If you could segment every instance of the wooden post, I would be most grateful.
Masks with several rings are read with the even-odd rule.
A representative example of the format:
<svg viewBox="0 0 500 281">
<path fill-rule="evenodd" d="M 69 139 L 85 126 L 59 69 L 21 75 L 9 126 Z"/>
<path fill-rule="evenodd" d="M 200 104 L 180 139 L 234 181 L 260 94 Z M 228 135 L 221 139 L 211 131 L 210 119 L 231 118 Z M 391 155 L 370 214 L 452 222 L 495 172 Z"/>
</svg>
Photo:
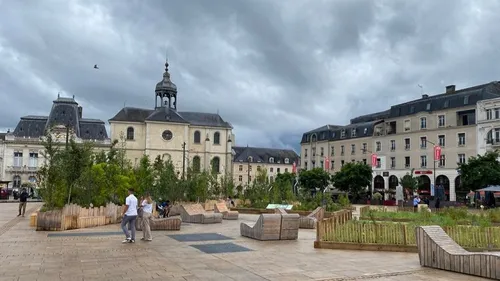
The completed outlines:
<svg viewBox="0 0 500 281">
<path fill-rule="evenodd" d="M 402 226 L 403 243 L 403 245 L 407 245 L 408 244 L 407 241 L 407 225 L 403 223 L 401 226 Z"/>
</svg>

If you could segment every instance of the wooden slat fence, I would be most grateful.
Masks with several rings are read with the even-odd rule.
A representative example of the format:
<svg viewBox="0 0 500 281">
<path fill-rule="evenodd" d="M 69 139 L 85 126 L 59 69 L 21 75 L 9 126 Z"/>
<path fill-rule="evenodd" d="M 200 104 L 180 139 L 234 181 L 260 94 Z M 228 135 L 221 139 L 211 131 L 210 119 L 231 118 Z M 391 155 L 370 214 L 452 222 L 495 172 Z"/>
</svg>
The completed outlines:
<svg viewBox="0 0 500 281">
<path fill-rule="evenodd" d="M 317 220 L 316 237 L 316 241 L 323 241 L 322 238 L 333 232 L 335 227 L 344 224 L 353 219 L 352 210 L 340 210 L 342 211 L 332 212 L 330 217 L 322 220 Z"/>
<path fill-rule="evenodd" d="M 318 223 L 317 241 L 343 243 L 379 244 L 390 245 L 395 245 L 416 246 L 415 225 L 403 223 L 379 223 L 352 221 L 344 222 L 330 219 L 326 219 Z M 500 228 L 496 227 L 486 227 L 457 225 L 453 226 L 443 227 L 443 230 L 455 241 L 461 246 L 465 248 L 492 249 L 500 249 Z"/>
</svg>

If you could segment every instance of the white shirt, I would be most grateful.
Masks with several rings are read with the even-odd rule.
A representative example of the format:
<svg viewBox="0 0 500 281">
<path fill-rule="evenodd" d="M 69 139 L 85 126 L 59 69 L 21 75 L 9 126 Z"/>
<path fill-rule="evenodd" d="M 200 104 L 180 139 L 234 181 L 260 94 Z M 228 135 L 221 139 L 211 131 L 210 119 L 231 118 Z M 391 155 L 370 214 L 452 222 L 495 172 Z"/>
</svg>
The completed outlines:
<svg viewBox="0 0 500 281">
<path fill-rule="evenodd" d="M 136 197 L 132 194 L 130 194 L 126 199 L 126 204 L 128 207 L 127 211 L 125 213 L 126 216 L 136 216 L 138 215 L 137 210 L 137 205 L 138 201 Z"/>
<path fill-rule="evenodd" d="M 150 213 L 152 213 L 153 206 L 146 201 L 148 200 L 143 200 L 142 204 L 141 204 L 143 207 L 143 212 Z"/>
</svg>

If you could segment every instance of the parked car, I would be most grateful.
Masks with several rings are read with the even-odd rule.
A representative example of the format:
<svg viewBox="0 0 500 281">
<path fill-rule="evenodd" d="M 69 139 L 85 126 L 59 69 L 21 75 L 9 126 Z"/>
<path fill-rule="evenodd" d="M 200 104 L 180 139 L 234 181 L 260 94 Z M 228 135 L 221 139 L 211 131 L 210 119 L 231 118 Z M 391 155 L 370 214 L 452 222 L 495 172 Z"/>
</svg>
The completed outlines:
<svg viewBox="0 0 500 281">
<path fill-rule="evenodd" d="M 5 189 L 0 189 L 0 200 L 7 200 L 9 199 L 9 195 L 7 190 Z"/>
</svg>

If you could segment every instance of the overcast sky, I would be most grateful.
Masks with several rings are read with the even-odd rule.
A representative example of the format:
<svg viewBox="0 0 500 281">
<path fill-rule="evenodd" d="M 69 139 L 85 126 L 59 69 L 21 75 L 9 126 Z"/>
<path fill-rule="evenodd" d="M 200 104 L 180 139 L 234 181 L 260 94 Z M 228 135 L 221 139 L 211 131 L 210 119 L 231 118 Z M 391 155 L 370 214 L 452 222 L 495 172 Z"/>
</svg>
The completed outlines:
<svg viewBox="0 0 500 281">
<path fill-rule="evenodd" d="M 171 78 L 178 87 L 178 110 L 183 111 L 219 112 L 223 118 L 234 125 L 237 145 L 271 146 L 276 147 L 290 146 L 297 147 L 302 133 L 325 124 L 345 124 L 355 116 L 388 109 L 391 104 L 417 98 L 421 95 L 420 83 L 427 94 L 441 93 L 446 85 L 455 84 L 460 88 L 500 79 L 500 0 L 396 0 L 392 1 L 348 0 L 147 0 L 0 0 L 0 128 L 14 128 L 22 115 L 47 115 L 58 92 L 75 97 L 84 107 L 84 117 L 108 120 L 124 106 L 154 108 L 154 86 L 162 77 L 166 52 L 169 58 Z M 100 70 L 93 70 L 93 64 L 99 64 Z"/>
</svg>

